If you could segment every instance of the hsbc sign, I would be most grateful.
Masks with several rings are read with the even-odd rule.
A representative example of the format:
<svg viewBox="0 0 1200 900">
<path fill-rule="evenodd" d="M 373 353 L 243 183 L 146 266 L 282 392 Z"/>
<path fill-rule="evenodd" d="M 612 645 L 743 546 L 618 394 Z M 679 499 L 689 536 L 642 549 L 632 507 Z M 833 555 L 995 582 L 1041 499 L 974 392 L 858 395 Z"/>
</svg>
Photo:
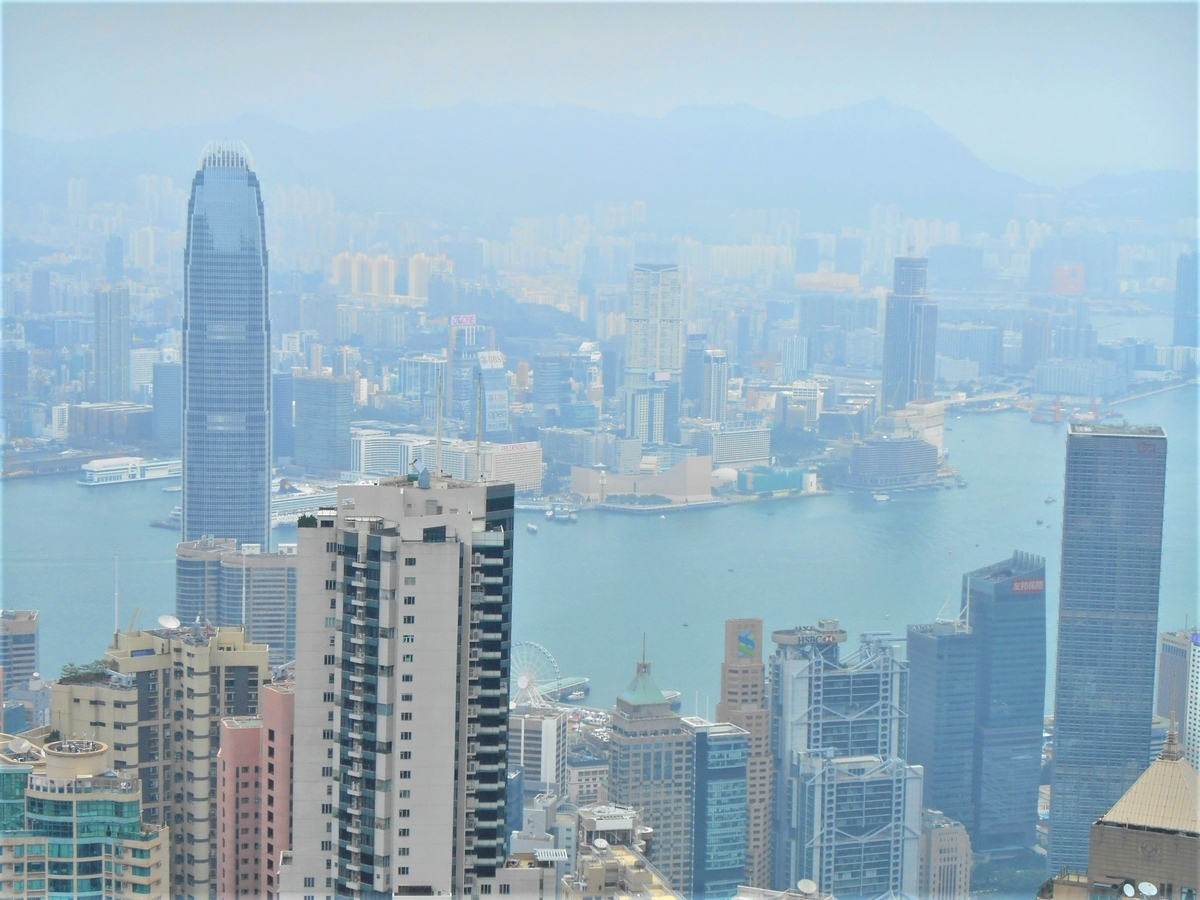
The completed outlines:
<svg viewBox="0 0 1200 900">
<path fill-rule="evenodd" d="M 1014 580 L 1012 584 L 1012 593 L 1036 593 L 1045 591 L 1045 583 L 1044 579 L 1022 579 Z"/>
</svg>

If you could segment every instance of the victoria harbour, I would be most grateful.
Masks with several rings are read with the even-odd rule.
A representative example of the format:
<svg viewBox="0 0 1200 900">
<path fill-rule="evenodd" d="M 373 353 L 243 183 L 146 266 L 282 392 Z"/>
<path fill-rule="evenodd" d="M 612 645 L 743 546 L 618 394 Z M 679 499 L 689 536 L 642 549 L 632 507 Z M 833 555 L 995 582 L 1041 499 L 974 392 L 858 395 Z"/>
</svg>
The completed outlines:
<svg viewBox="0 0 1200 900">
<path fill-rule="evenodd" d="M 1046 557 L 1048 598 L 1047 638 L 1053 669 L 1066 426 L 1032 424 L 1025 413 L 947 415 L 945 440 L 950 460 L 968 486 L 895 492 L 888 503 L 876 502 L 869 491 L 835 490 L 825 495 L 750 503 L 668 516 L 583 513 L 574 525 L 543 524 L 534 535 L 524 525 L 541 521 L 541 513 L 517 513 L 513 641 L 535 641 L 553 652 L 564 674 L 591 678 L 590 705 L 607 707 L 632 676 L 644 643 L 658 683 L 683 693 L 684 713 L 712 711 L 716 704 L 724 618 L 762 616 L 767 631 L 838 617 L 848 633 L 889 632 L 902 641 L 906 625 L 957 612 L 963 573 L 1006 557 L 1016 548 Z M 166 517 L 179 498 L 154 481 L 91 489 L 78 486 L 75 475 L 13 480 L 3 483 L 4 606 L 40 609 L 43 622 L 42 669 L 51 676 L 65 664 L 99 658 L 112 635 L 114 620 L 114 564 L 119 559 L 120 628 L 152 626 L 159 615 L 174 612 L 175 533 L 148 524 Z M 1195 623 L 1197 588 L 1196 458 L 1197 388 L 1192 386 L 1124 403 L 1119 408 L 1131 423 L 1161 423 L 1170 438 L 1159 620 L 1163 630 Z M 275 542 L 294 541 L 294 525 L 274 529 Z"/>
</svg>

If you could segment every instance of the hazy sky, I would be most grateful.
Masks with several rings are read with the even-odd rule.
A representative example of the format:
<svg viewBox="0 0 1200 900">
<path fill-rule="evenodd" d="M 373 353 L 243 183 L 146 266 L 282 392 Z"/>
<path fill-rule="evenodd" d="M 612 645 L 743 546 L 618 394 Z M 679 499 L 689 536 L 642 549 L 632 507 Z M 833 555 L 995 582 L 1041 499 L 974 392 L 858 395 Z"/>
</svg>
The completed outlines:
<svg viewBox="0 0 1200 900">
<path fill-rule="evenodd" d="M 993 165 L 1041 182 L 1063 186 L 1098 173 L 1197 166 L 1197 5 L 1190 3 L 1157 4 L 721 5 L 508 5 L 502 4 L 338 5 L 42 5 L 5 2 L 3 8 L 5 127 L 58 140 L 144 127 L 215 123 L 240 114 L 262 114 L 299 127 L 318 129 L 394 107 L 451 105 L 457 102 L 563 104 L 658 115 L 681 105 L 742 102 L 782 115 L 804 115 L 881 96 L 924 111 Z"/>
</svg>

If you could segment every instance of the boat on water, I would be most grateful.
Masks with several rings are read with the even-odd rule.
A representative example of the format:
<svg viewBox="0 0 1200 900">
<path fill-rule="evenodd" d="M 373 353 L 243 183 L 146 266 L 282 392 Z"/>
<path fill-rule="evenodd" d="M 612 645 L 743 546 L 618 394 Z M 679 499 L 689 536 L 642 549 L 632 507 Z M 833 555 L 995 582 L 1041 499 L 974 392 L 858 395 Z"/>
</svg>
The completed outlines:
<svg viewBox="0 0 1200 900">
<path fill-rule="evenodd" d="M 579 701 L 585 699 L 588 693 L 583 690 L 576 690 L 568 695 L 565 699 L 569 701 Z"/>
<path fill-rule="evenodd" d="M 529 533 L 536 534 L 538 533 L 538 526 L 532 523 L 527 523 L 527 530 Z"/>
<path fill-rule="evenodd" d="M 1047 504 L 1052 504 L 1056 502 L 1056 498 L 1051 496 L 1047 496 L 1044 502 Z"/>
<path fill-rule="evenodd" d="M 181 485 L 175 485 L 173 486 L 169 486 L 162 489 L 164 493 L 179 493 L 183 490 Z"/>
<path fill-rule="evenodd" d="M 149 524 L 154 527 L 177 531 L 181 530 L 182 520 L 182 510 L 181 506 L 174 506 L 166 519 L 153 521 Z"/>
<path fill-rule="evenodd" d="M 885 493 L 876 493 L 872 495 L 875 501 L 883 502 L 890 501 L 891 499 L 890 495 Z"/>
<path fill-rule="evenodd" d="M 545 517 L 548 522 L 554 519 L 554 509 L 547 509 L 545 512 Z"/>
<path fill-rule="evenodd" d="M 182 459 L 147 459 L 140 457 L 116 457 L 93 460 L 81 466 L 82 478 L 76 483 L 89 487 L 94 486 L 182 477 Z"/>
<path fill-rule="evenodd" d="M 565 506 L 557 506 L 547 512 L 547 518 L 558 524 L 572 524 L 578 521 L 577 510 L 571 507 Z"/>
</svg>

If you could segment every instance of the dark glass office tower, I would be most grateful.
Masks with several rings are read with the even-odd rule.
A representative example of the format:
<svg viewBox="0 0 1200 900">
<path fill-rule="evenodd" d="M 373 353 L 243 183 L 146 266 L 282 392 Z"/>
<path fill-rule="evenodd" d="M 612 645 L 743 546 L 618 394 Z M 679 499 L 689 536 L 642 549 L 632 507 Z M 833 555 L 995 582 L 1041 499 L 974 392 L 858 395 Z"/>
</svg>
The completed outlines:
<svg viewBox="0 0 1200 900">
<path fill-rule="evenodd" d="M 211 144 L 205 149 L 192 186 L 184 264 L 183 375 L 183 541 L 194 541 L 206 535 L 232 538 L 269 547 L 270 430 L 270 397 L 268 291 L 268 265 L 260 187 L 249 154 L 243 145 Z"/>
<path fill-rule="evenodd" d="M 978 672 L 976 681 L 972 803 L 977 818 L 966 822 L 974 851 L 1035 847 L 1045 705 L 1046 645 L 1045 558 L 1017 551 L 1010 559 L 963 575 L 962 609 L 977 646 Z"/>
<path fill-rule="evenodd" d="M 897 257 L 894 263 L 894 289 L 887 301 L 885 320 L 882 411 L 904 408 L 909 401 L 933 399 L 936 360 L 937 304 L 926 296 L 927 258 Z"/>
<path fill-rule="evenodd" d="M 1089 826 L 1121 797 L 1146 767 L 1153 709 L 1154 676 L 1167 445 L 1166 434 L 1157 426 L 1070 425 L 1068 434 L 1063 519 L 1055 723 L 1055 751 L 1050 824 L 1050 871 L 1070 867 L 1081 870 L 1088 866 Z"/>
</svg>

